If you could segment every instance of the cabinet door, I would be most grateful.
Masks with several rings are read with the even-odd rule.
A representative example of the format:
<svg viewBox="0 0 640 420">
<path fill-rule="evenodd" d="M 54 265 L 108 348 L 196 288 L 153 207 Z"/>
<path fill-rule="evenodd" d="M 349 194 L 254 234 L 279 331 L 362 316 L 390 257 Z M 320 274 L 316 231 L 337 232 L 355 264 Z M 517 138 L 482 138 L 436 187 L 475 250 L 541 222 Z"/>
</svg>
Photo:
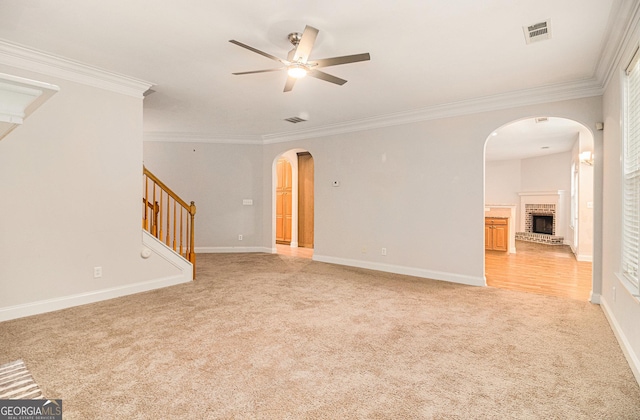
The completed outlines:
<svg viewBox="0 0 640 420">
<path fill-rule="evenodd" d="M 485 226 L 485 249 L 490 250 L 492 249 L 493 245 L 493 231 L 492 226 L 490 223 L 486 223 Z"/>
<path fill-rule="evenodd" d="M 485 249 L 488 250 L 507 251 L 509 239 L 508 232 L 508 219 L 504 218 L 485 218 Z"/>
<path fill-rule="evenodd" d="M 508 226 L 505 222 L 505 224 L 493 224 L 493 249 L 500 251 L 508 251 Z"/>
</svg>

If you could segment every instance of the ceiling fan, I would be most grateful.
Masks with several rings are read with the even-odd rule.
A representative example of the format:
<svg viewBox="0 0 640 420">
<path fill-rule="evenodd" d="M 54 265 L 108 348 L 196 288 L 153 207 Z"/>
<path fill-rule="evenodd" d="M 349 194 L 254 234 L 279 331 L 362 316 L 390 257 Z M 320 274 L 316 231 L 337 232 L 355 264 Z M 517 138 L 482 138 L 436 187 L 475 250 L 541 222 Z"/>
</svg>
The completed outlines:
<svg viewBox="0 0 640 420">
<path fill-rule="evenodd" d="M 292 90 L 297 79 L 304 77 L 308 75 L 312 77 L 339 85 L 342 85 L 348 81 L 318 70 L 319 68 L 370 60 L 370 54 L 366 53 L 344 56 L 321 59 L 310 61 L 309 56 L 314 45 L 319 30 L 307 25 L 302 34 L 295 32 L 288 35 L 289 41 L 293 44 L 294 48 L 289 52 L 286 60 L 280 58 L 247 45 L 235 40 L 230 40 L 229 42 L 281 63 L 283 67 L 261 70 L 232 73 L 234 75 L 242 75 L 287 70 L 288 75 L 283 92 L 288 92 Z"/>
</svg>

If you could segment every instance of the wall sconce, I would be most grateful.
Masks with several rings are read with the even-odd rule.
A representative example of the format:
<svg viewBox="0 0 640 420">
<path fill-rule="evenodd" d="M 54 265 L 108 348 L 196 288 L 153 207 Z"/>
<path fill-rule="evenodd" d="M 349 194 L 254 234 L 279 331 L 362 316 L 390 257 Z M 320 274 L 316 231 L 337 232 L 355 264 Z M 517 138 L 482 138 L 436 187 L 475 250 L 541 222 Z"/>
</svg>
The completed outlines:
<svg viewBox="0 0 640 420">
<path fill-rule="evenodd" d="M 579 158 L 580 162 L 590 166 L 593 166 L 593 155 L 591 151 L 584 151 L 579 154 Z"/>
</svg>

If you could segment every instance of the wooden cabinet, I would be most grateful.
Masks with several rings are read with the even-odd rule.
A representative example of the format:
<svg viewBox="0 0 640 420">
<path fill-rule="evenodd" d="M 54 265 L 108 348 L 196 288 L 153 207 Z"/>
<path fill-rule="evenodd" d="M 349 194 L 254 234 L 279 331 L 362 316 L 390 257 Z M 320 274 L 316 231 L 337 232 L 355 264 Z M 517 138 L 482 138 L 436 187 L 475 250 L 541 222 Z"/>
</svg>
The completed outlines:
<svg viewBox="0 0 640 420">
<path fill-rule="evenodd" d="M 508 251 L 509 238 L 508 231 L 508 218 L 493 218 L 487 217 L 485 220 L 485 249 L 487 250 Z"/>
</svg>

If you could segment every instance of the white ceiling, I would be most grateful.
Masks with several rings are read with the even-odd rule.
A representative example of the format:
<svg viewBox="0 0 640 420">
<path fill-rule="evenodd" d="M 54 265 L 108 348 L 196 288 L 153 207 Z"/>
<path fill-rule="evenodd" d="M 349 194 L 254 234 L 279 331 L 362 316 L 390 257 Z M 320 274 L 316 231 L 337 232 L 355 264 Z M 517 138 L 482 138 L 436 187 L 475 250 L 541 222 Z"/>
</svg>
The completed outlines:
<svg viewBox="0 0 640 420">
<path fill-rule="evenodd" d="M 586 128 L 580 123 L 567 119 L 542 116 L 538 118 L 530 118 L 511 123 L 494 131 L 486 144 L 485 153 L 486 160 L 490 161 L 499 160 L 522 159 L 566 152 L 572 150 L 580 131 L 587 132 Z"/>
<path fill-rule="evenodd" d="M 185 133 L 222 138 L 271 136 L 440 108 L 498 97 L 525 97 L 533 91 L 569 91 L 576 87 L 601 87 L 612 57 L 603 55 L 604 48 L 626 20 L 618 14 L 634 8 L 638 0 L 467 0 L 393 1 L 347 0 L 340 2 L 304 0 L 226 0 L 119 0 L 99 1 L 77 0 L 0 1 L 0 39 L 155 83 L 154 92 L 145 99 L 144 129 L 148 133 Z M 321 30 L 310 59 L 370 52 L 371 61 L 326 68 L 327 72 L 348 80 L 343 87 L 308 77 L 297 82 L 292 92 L 282 93 L 286 76 L 284 72 L 234 76 L 232 72 L 272 68 L 276 62 L 227 42 L 232 38 L 282 58 L 291 48 L 286 34 L 303 29 L 308 24 Z M 552 39 L 526 45 L 522 28 L 550 18 Z M 307 116 L 309 121 L 293 125 L 283 119 L 295 116 Z"/>
</svg>

